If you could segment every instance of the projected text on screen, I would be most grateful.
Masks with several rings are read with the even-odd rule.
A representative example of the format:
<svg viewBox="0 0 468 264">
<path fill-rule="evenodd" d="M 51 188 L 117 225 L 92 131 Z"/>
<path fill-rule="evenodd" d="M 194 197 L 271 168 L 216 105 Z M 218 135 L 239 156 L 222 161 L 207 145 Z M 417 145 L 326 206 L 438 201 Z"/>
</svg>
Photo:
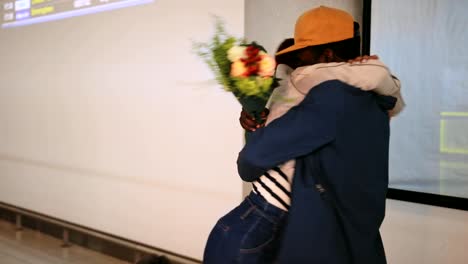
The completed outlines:
<svg viewBox="0 0 468 264">
<path fill-rule="evenodd" d="M 105 11 L 153 2 L 153 0 L 15 0 L 4 0 L 2 6 L 0 6 L 1 22 L 3 28 L 23 26 L 38 23 L 78 16 Z"/>
</svg>

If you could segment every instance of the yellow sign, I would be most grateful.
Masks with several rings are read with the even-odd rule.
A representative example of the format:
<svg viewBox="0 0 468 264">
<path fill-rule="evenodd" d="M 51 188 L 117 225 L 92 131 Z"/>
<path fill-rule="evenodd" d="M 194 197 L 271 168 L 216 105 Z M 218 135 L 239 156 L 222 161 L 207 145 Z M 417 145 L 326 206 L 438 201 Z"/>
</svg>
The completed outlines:
<svg viewBox="0 0 468 264">
<path fill-rule="evenodd" d="M 44 7 L 35 9 L 31 9 L 31 16 L 37 16 L 49 14 L 53 12 L 55 10 L 53 6 L 48 6 Z"/>
</svg>

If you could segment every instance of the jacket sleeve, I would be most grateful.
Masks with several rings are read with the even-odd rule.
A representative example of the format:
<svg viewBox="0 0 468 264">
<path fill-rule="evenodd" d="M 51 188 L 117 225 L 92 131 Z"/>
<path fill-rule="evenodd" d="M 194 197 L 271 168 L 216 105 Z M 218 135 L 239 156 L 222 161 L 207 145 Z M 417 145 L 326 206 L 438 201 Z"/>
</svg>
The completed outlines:
<svg viewBox="0 0 468 264">
<path fill-rule="evenodd" d="M 337 87 L 335 82 L 333 81 L 315 87 L 305 98 L 299 105 L 289 110 L 286 114 L 272 122 L 266 127 L 250 133 L 247 138 L 247 142 L 239 155 L 237 163 L 240 177 L 245 181 L 254 181 L 260 177 L 264 172 L 287 161 L 313 152 L 334 140 L 337 123 L 343 103 L 342 102 L 343 91 Z"/>
</svg>

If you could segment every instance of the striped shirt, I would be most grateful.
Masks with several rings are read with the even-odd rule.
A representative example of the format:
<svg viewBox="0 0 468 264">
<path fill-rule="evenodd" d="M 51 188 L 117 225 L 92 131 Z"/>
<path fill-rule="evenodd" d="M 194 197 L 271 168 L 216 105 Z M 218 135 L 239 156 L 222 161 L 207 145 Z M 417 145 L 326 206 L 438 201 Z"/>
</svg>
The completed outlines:
<svg viewBox="0 0 468 264">
<path fill-rule="evenodd" d="M 253 182 L 253 188 L 254 192 L 265 198 L 268 202 L 283 210 L 288 211 L 291 203 L 291 185 L 294 172 L 295 164 L 295 160 L 291 160 L 286 163 L 271 170 L 270 170 L 260 177 L 257 181 Z"/>
</svg>

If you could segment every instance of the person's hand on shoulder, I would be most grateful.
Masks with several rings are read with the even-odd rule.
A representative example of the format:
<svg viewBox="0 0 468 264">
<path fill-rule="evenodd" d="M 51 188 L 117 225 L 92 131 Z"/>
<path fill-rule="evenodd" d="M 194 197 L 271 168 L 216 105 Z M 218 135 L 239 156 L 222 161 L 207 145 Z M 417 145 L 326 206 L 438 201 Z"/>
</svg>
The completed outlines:
<svg viewBox="0 0 468 264">
<path fill-rule="evenodd" d="M 352 64 L 357 63 L 364 63 L 368 61 L 369 60 L 377 60 L 379 59 L 378 55 L 369 55 L 371 56 L 366 55 L 364 56 L 360 56 L 354 59 L 348 61 L 348 63 Z"/>
</svg>

